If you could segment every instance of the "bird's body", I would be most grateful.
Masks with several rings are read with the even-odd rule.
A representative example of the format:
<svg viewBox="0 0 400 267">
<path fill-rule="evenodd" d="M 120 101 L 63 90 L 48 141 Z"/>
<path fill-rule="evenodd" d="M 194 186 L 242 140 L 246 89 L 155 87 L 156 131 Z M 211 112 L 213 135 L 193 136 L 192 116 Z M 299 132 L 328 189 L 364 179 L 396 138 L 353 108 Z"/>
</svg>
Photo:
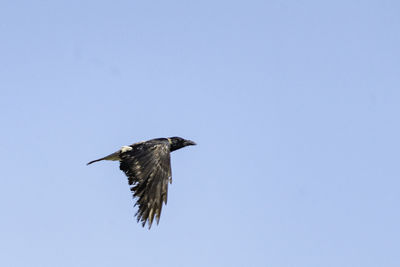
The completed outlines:
<svg viewBox="0 0 400 267">
<path fill-rule="evenodd" d="M 183 147 L 196 144 L 192 141 L 177 137 L 170 138 L 159 138 L 133 144 L 129 146 L 124 146 L 119 150 L 105 157 L 89 162 L 88 165 L 98 161 L 105 160 L 119 161 L 121 170 L 125 173 L 128 178 L 128 182 L 134 198 L 138 198 L 134 206 L 138 205 L 138 210 L 136 214 L 138 221 L 141 221 L 143 226 L 147 223 L 150 229 L 155 216 L 158 224 L 160 217 L 163 203 L 167 204 L 168 183 L 172 183 L 170 160 L 170 152 L 174 151 Z"/>
</svg>

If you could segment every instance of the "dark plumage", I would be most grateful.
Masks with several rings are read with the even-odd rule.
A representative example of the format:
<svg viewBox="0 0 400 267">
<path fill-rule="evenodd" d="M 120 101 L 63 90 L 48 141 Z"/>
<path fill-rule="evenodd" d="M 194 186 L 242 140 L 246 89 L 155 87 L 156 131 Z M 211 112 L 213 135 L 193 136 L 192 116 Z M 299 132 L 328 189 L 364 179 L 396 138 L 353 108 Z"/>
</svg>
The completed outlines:
<svg viewBox="0 0 400 267">
<path fill-rule="evenodd" d="M 183 147 L 191 145 L 197 145 L 192 141 L 177 137 L 159 138 L 133 144 L 129 146 L 123 146 L 120 150 L 105 157 L 89 162 L 87 165 L 103 160 L 120 160 L 120 169 L 126 174 L 133 196 L 137 200 L 135 204 L 139 207 L 136 215 L 138 222 L 141 221 L 143 227 L 147 222 L 150 229 L 155 216 L 158 225 L 160 217 L 163 203 L 167 204 L 168 183 L 172 183 L 170 160 L 170 152 L 174 151 Z"/>
</svg>

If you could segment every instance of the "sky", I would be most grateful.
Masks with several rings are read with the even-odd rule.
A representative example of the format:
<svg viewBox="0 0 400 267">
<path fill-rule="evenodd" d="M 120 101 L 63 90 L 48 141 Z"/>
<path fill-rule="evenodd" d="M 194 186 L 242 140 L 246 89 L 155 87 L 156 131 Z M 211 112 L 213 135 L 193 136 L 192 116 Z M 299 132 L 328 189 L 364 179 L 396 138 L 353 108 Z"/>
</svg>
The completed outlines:
<svg viewBox="0 0 400 267">
<path fill-rule="evenodd" d="M 400 263 L 400 166 L 400 104 L 400 2 L 387 0 L 373 1 L 340 0 L 332 1 L 301 0 L 241 1 L 121 1 L 13 1 L 5 0 L 0 2 L 0 158 L 1 170 L 0 203 L 0 265 L 14 267 L 80 266 L 249 267 L 370 267 L 374 266 L 397 267 Z M 101 162 L 86 167 L 87 162 L 118 150 L 121 146 L 148 139 L 178 135 L 199 143 L 172 153 L 172 183 L 159 225 L 149 230 L 136 223 L 135 211 L 126 178 L 116 162 Z"/>
</svg>

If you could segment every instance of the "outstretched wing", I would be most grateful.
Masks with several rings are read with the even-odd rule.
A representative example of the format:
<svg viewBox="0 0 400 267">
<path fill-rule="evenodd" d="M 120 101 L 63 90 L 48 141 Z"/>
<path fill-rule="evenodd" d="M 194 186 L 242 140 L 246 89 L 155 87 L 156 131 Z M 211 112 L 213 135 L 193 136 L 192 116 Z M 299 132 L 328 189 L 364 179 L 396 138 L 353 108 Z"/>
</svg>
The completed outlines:
<svg viewBox="0 0 400 267">
<path fill-rule="evenodd" d="M 134 206 L 138 206 L 138 210 L 136 214 L 138 222 L 141 221 L 144 227 L 147 221 L 150 229 L 155 215 L 158 224 L 160 217 L 163 203 L 167 203 L 168 182 L 172 182 L 171 177 L 170 154 L 168 142 L 148 143 L 140 143 L 136 145 L 132 145 L 132 149 L 120 154 L 120 168 L 128 177 L 128 181 L 134 198 L 138 198 Z"/>
</svg>

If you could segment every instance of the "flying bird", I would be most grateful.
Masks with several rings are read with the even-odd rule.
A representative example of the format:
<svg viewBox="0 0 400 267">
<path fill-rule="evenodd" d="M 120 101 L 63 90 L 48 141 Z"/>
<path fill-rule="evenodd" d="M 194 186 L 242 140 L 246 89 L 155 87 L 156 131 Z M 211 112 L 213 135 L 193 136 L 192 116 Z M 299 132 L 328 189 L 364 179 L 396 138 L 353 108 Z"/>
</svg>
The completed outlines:
<svg viewBox="0 0 400 267">
<path fill-rule="evenodd" d="M 168 183 L 172 182 L 170 159 L 170 152 L 177 150 L 186 146 L 196 145 L 195 142 L 178 137 L 172 137 L 168 138 L 159 138 L 133 144 L 129 146 L 124 146 L 119 150 L 109 155 L 99 159 L 91 161 L 87 165 L 103 160 L 120 161 L 120 169 L 126 174 L 133 197 L 136 201 L 135 206 L 138 206 L 138 210 L 135 215 L 138 222 L 141 221 L 143 228 L 147 222 L 150 230 L 154 217 L 155 217 L 158 225 L 159 222 L 163 203 L 167 204 Z"/>
</svg>

